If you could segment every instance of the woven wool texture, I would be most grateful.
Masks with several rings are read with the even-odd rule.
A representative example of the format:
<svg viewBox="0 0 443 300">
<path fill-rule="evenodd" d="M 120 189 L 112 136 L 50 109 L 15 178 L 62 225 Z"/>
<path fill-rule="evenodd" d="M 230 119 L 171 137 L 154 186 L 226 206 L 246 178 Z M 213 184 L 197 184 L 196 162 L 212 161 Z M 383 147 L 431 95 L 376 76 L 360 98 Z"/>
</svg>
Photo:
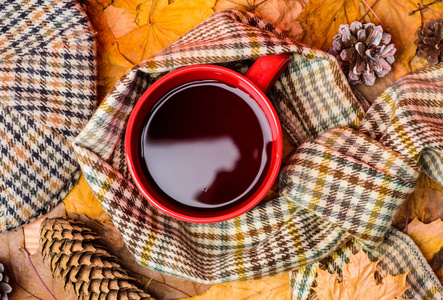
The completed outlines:
<svg viewBox="0 0 443 300">
<path fill-rule="evenodd" d="M 71 143 L 92 115 L 95 98 L 95 54 L 94 43 L 87 19 L 75 1 L 47 0 L 41 1 L 33 0 L 27 1 L 0 1 L 0 232 L 13 229 L 49 212 L 57 203 L 63 199 L 79 178 L 80 170 L 73 153 Z"/>
<path fill-rule="evenodd" d="M 252 14 L 233 10 L 215 14 L 183 36 L 176 42 L 155 56 L 127 72 L 110 93 L 74 142 L 74 149 L 87 180 L 136 259 L 143 265 L 155 270 L 201 282 L 212 283 L 243 279 L 255 279 L 298 268 L 305 267 L 329 256 L 351 240 L 356 240 L 370 250 L 384 247 L 392 218 L 398 207 L 413 191 L 421 163 L 428 174 L 438 179 L 440 168 L 441 138 L 415 124 L 429 125 L 434 133 L 443 131 L 442 65 L 413 74 L 386 91 L 374 104 L 365 116 L 366 103 L 357 101 L 334 57 L 320 51 L 294 44 L 272 25 Z M 124 157 L 124 132 L 129 115 L 137 100 L 149 85 L 165 73 L 185 65 L 206 63 L 219 64 L 242 72 L 260 55 L 292 52 L 291 63 L 269 95 L 292 142 L 299 146 L 282 171 L 280 178 L 280 197 L 261 203 L 245 214 L 224 222 L 209 224 L 193 224 L 176 220 L 158 211 L 147 202 L 132 183 Z M 419 299 L 421 289 L 439 291 L 441 287 L 434 275 L 422 285 L 416 272 L 409 275 L 413 298 Z M 403 263 L 412 268 L 423 268 L 414 255 L 406 255 Z M 310 282 L 300 277 L 298 289 L 310 289 Z M 424 149 L 431 155 L 426 161 L 420 159 Z M 405 250 L 419 252 L 412 242 Z M 377 126 L 369 134 L 366 127 Z M 387 272 L 392 265 L 385 264 Z"/>
</svg>

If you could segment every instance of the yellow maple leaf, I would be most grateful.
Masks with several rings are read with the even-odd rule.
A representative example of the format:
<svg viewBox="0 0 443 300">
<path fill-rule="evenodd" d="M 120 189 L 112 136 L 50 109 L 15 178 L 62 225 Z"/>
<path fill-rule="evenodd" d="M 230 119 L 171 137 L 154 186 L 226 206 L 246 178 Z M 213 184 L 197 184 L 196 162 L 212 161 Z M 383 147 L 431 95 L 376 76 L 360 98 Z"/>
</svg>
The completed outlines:
<svg viewBox="0 0 443 300">
<path fill-rule="evenodd" d="M 295 40 L 300 40 L 303 30 L 300 24 L 296 20 L 303 10 L 306 5 L 309 1 L 305 0 L 296 0 L 298 1 L 290 0 L 218 0 L 214 8 L 215 13 L 226 9 L 236 9 L 249 11 L 261 17 L 277 27 L 289 37 Z"/>
<path fill-rule="evenodd" d="M 380 300 L 403 299 L 402 295 L 408 288 L 406 285 L 406 277 L 407 273 L 396 276 L 392 276 L 389 274 L 385 277 L 380 285 L 377 285 L 375 274 L 377 262 L 371 262 L 361 248 L 359 252 L 351 257 L 349 263 L 343 267 L 343 278 L 341 283 L 338 282 L 336 274 L 331 274 L 327 271 L 317 268 L 317 287 L 314 288 L 319 300 L 352 300 L 356 299 L 375 300 Z"/>
<path fill-rule="evenodd" d="M 215 0 L 177 0 L 170 4 L 167 0 L 150 0 L 146 1 L 140 0 L 116 0 L 104 10 L 106 19 L 110 28 L 116 39 L 120 53 L 132 64 L 137 64 L 158 52 L 169 45 L 190 29 L 214 13 L 212 8 L 215 4 Z"/>
<path fill-rule="evenodd" d="M 103 222 L 111 220 L 103 209 L 101 203 L 97 199 L 93 193 L 86 180 L 83 174 L 82 174 L 78 182 L 64 199 L 63 199 L 68 215 L 73 214 L 79 215 L 84 214 L 89 218 L 98 221 Z"/>
<path fill-rule="evenodd" d="M 332 43 L 332 37 L 337 34 L 341 24 L 348 24 L 360 20 L 364 22 L 370 21 L 378 25 L 379 21 L 369 10 L 363 2 L 359 0 L 311 0 L 298 19 L 303 27 L 305 35 L 303 38 L 303 42 L 309 45 L 323 50 L 328 51 Z M 414 42 L 416 38 L 416 32 L 421 26 L 422 21 L 419 14 L 408 15 L 410 12 L 417 8 L 415 0 L 365 0 L 368 4 L 383 23 L 385 31 L 389 32 L 392 36 L 392 43 L 394 43 L 397 49 L 395 56 L 396 61 L 393 65 L 396 80 L 411 71 L 410 62 L 415 55 L 416 49 Z"/>
<path fill-rule="evenodd" d="M 104 1 L 90 0 L 85 0 L 85 8 L 92 26 L 96 33 L 97 51 L 97 72 L 98 77 L 97 83 L 98 87 L 97 92 L 97 103 L 101 102 L 109 91 L 117 81 L 133 64 L 131 63 L 120 53 L 116 39 L 108 23 L 104 10 L 109 7 L 112 1 L 108 0 Z"/>
<path fill-rule="evenodd" d="M 419 12 L 422 16 L 423 22 L 423 26 L 427 21 L 428 23 L 431 19 L 435 19 L 442 18 L 443 14 L 443 2 L 432 3 L 436 1 L 434 0 L 421 0 L 419 3 L 421 8 L 422 6 L 429 5 L 424 9 Z"/>
<path fill-rule="evenodd" d="M 184 299 L 182 300 L 198 300 L 211 299 L 215 300 L 219 299 L 222 300 L 229 299 L 244 300 L 249 299 L 260 300 L 269 299 L 290 300 L 289 280 L 289 273 L 285 273 L 283 274 L 260 280 L 244 281 L 222 283 L 214 285 L 204 293 L 200 295 Z"/>
</svg>

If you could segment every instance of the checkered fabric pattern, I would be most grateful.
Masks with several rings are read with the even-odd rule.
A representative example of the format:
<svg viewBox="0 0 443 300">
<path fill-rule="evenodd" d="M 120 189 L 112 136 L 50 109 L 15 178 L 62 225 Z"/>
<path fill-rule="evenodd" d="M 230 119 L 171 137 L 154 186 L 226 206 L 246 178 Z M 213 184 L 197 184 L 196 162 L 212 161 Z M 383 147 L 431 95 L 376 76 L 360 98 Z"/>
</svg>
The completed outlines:
<svg viewBox="0 0 443 300">
<path fill-rule="evenodd" d="M 316 139 L 301 144 L 290 158 L 280 177 L 280 194 L 299 206 L 307 209 L 335 224 L 365 242 L 365 247 L 374 248 L 379 244 L 390 225 L 393 217 L 398 207 L 413 191 L 419 174 L 418 169 L 414 161 L 359 132 L 351 128 L 337 127 L 323 133 Z"/>
<path fill-rule="evenodd" d="M 75 1 L 47 0 L 32 0 L 28 1 L 10 0 L 0 2 L 0 232 L 10 230 L 27 223 L 51 210 L 57 203 L 63 199 L 78 179 L 80 170 L 73 153 L 71 143 L 92 115 L 95 98 L 95 54 L 94 43 L 87 19 Z"/>
<path fill-rule="evenodd" d="M 390 148 L 411 158 L 420 163 L 424 172 L 437 182 L 443 186 L 443 167 L 442 163 L 443 137 L 441 130 L 443 126 L 443 121 L 441 117 L 443 101 L 443 87 L 442 83 L 443 77 L 441 63 L 434 67 L 423 69 L 404 77 L 382 93 L 377 101 L 370 108 L 361 124 L 360 131 L 374 139 L 378 140 Z"/>
<path fill-rule="evenodd" d="M 250 13 L 232 10 L 215 14 L 158 54 L 127 72 L 115 86 L 74 142 L 74 150 L 87 180 L 123 238 L 126 244 L 139 263 L 154 270 L 206 283 L 213 283 L 237 280 L 256 279 L 307 266 L 329 256 L 351 240 L 356 239 L 370 249 L 382 243 L 396 209 L 413 190 L 418 171 L 417 158 L 394 150 L 377 139 L 368 136 L 358 130 L 364 118 L 367 105 L 356 98 L 333 57 L 320 51 L 294 44 L 272 25 Z M 281 192 L 279 198 L 262 202 L 245 214 L 224 222 L 208 224 L 194 224 L 176 220 L 158 211 L 140 194 L 130 178 L 124 155 L 124 132 L 128 118 L 138 98 L 158 78 L 171 70 L 187 65 L 207 63 L 224 65 L 243 73 L 256 57 L 291 51 L 292 57 L 289 66 L 269 95 L 293 143 L 299 147 L 281 176 Z M 441 105 L 434 118 L 443 119 L 443 107 Z M 309 282 L 299 282 L 304 286 L 310 288 Z M 441 78 L 434 88 L 441 88 Z M 406 264 L 416 267 L 409 259 Z"/>
</svg>

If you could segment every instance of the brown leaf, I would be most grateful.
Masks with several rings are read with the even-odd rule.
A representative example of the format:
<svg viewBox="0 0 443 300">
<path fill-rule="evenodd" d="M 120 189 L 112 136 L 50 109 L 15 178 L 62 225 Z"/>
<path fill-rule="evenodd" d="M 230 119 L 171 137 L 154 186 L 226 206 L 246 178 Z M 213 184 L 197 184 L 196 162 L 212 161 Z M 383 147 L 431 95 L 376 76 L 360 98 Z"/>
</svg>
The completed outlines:
<svg viewBox="0 0 443 300">
<path fill-rule="evenodd" d="M 420 249 L 423 254 L 428 261 L 430 261 L 435 253 L 437 253 L 443 246 L 443 223 L 441 219 L 440 219 L 428 224 L 424 224 L 416 218 L 408 225 L 407 234 L 411 237 Z"/>
<path fill-rule="evenodd" d="M 238 9 L 252 12 L 274 25 L 289 37 L 294 40 L 298 40 L 301 38 L 303 30 L 297 19 L 300 14 L 308 2 L 307 0 L 228 0 L 218 0 L 214 8 L 215 13 L 226 9 Z"/>
<path fill-rule="evenodd" d="M 416 188 L 412 195 L 409 212 L 409 220 L 416 218 L 425 223 L 429 223 L 436 220 L 443 218 L 443 189 L 440 185 L 424 174 L 421 174 L 416 183 Z M 394 218 L 393 221 L 393 226 L 402 231 L 405 227 L 408 208 L 408 201 L 405 201 Z"/>
<path fill-rule="evenodd" d="M 443 223 L 441 219 L 436 220 L 431 223 L 427 224 L 422 223 L 416 217 L 408 226 L 407 234 L 411 237 L 420 249 L 426 259 L 434 270 L 441 282 L 443 283 L 443 254 Z"/>
<path fill-rule="evenodd" d="M 289 273 L 285 273 L 283 274 L 260 280 L 231 282 L 216 284 L 203 294 L 201 295 L 185 299 L 194 300 L 212 299 L 214 300 L 221 299 L 219 300 L 230 299 L 242 300 L 251 299 L 257 300 L 264 299 L 277 299 L 281 300 L 290 299 L 289 284 Z"/>
<path fill-rule="evenodd" d="M 402 298 L 403 293 L 409 288 L 406 285 L 406 277 L 407 273 L 396 276 L 387 275 L 378 286 L 375 277 L 377 262 L 371 262 L 361 248 L 358 253 L 350 257 L 350 262 L 343 267 L 343 278 L 341 283 L 338 283 L 336 276 L 317 268 L 317 287 L 314 288 L 319 300 L 351 300 L 356 299 L 379 300 L 389 300 Z"/>
<path fill-rule="evenodd" d="M 373 103 L 378 96 L 386 89 L 392 85 L 395 81 L 394 74 L 394 72 L 389 72 L 385 77 L 381 78 L 377 78 L 374 85 L 373 86 L 369 86 L 364 84 L 361 84 L 351 87 L 357 89 L 365 98 L 368 102 Z"/>
<path fill-rule="evenodd" d="M 328 51 L 332 43 L 332 37 L 338 33 L 339 26 L 342 24 L 349 24 L 355 21 L 363 19 L 368 9 L 362 1 L 358 0 L 330 0 L 326 1 L 322 0 L 311 0 L 303 12 L 298 19 L 304 30 L 305 35 L 302 41 L 308 45 Z M 411 71 L 410 62 L 415 55 L 416 49 L 414 42 L 416 38 L 415 32 L 421 27 L 421 18 L 417 13 L 409 17 L 409 12 L 416 8 L 416 2 L 413 0 L 367 0 L 366 2 L 369 4 L 384 24 L 384 30 L 389 32 L 392 36 L 392 41 L 395 45 L 397 49 L 395 56 L 396 61 L 393 65 L 395 79 L 399 78 Z M 372 13 L 369 13 L 370 21 L 378 25 L 379 23 Z"/>
</svg>

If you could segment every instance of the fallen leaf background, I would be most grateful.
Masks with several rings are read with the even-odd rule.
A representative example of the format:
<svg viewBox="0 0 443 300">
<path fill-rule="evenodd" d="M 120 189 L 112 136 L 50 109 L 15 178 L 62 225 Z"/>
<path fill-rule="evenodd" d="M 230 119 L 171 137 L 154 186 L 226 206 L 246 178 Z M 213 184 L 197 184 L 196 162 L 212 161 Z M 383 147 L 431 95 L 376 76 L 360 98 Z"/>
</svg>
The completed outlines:
<svg viewBox="0 0 443 300">
<path fill-rule="evenodd" d="M 109 217 L 104 210 L 101 204 L 97 199 L 93 192 L 89 186 L 83 173 L 77 183 L 69 193 L 63 200 L 68 214 L 71 218 L 71 214 L 79 215 L 83 214 L 92 219 L 102 222 L 110 221 Z"/>
<path fill-rule="evenodd" d="M 361 248 L 355 255 L 351 255 L 349 262 L 342 267 L 342 279 L 338 283 L 337 274 L 330 274 L 328 271 L 317 268 L 317 274 L 316 281 L 317 285 L 314 289 L 317 295 L 319 300 L 343 300 L 364 299 L 368 300 L 395 299 L 403 299 L 402 295 L 408 288 L 406 285 L 406 277 L 408 272 L 394 276 L 387 274 L 382 280 L 381 284 L 377 284 L 377 281 L 375 277 L 377 264 L 379 262 L 371 262 L 366 253 L 365 254 Z"/>
<path fill-rule="evenodd" d="M 410 222 L 415 218 L 424 223 L 430 223 L 441 218 L 443 220 L 443 187 L 424 174 L 421 174 L 416 182 L 416 187 L 413 193 L 412 193 L 409 205 L 409 217 L 407 221 L 408 207 L 408 201 L 405 201 L 394 218 L 393 221 L 393 226 L 400 230 L 404 230 L 406 226 L 406 222 Z"/>
<path fill-rule="evenodd" d="M 442 283 L 443 281 L 443 223 L 441 219 L 436 220 L 428 224 L 424 224 L 424 223 L 415 218 L 408 226 L 407 234 L 410 236 L 420 249 L 426 260 L 430 263 L 431 267 L 434 271 Z"/>
<path fill-rule="evenodd" d="M 251 12 L 257 15 L 276 26 L 278 28 L 286 35 L 294 40 L 298 40 L 302 37 L 303 31 L 302 27 L 297 19 L 309 1 L 307 0 L 218 0 L 213 11 L 218 12 L 227 9 L 237 9 Z"/>
<path fill-rule="evenodd" d="M 101 102 L 117 81 L 128 69 L 167 46 L 188 30 L 215 12 L 230 8 L 243 9 L 252 12 L 274 24 L 292 39 L 327 51 L 340 24 L 346 24 L 357 21 L 380 23 L 362 0 L 357 0 L 156 0 L 82 0 L 81 4 L 88 16 L 94 30 L 97 44 L 98 88 L 97 104 Z M 126 248 L 121 237 L 82 176 L 76 186 L 51 215 L 56 216 L 65 214 L 65 206 L 70 216 L 86 223 L 104 239 L 111 252 L 122 260 L 122 265 L 133 273 L 150 293 L 159 299 L 177 299 L 201 294 L 207 290 L 199 299 L 225 299 L 228 292 L 239 292 L 239 297 L 272 299 L 276 296 L 289 298 L 287 273 L 259 281 L 226 283 L 213 286 L 202 285 L 149 270 L 137 264 Z M 415 32 L 431 19 L 443 15 L 443 2 L 435 4 L 410 16 L 409 12 L 430 3 L 434 0 L 366 0 L 383 23 L 384 29 L 392 34 L 392 39 L 398 49 L 393 71 L 383 78 L 377 80 L 373 87 L 359 85 L 354 87 L 371 102 L 387 87 L 404 74 L 426 65 L 426 61 L 415 56 Z M 442 281 L 443 252 L 441 244 L 441 221 L 435 221 L 443 217 L 443 188 L 423 174 L 417 181 L 417 187 L 411 198 L 409 215 L 407 219 L 408 202 L 402 206 L 392 224 L 401 230 L 414 218 L 418 218 L 408 225 L 408 233 L 417 243 Z M 14 291 L 9 299 L 49 299 L 17 247 L 24 244 L 31 251 L 35 251 L 38 224 L 40 220 L 35 223 L 8 233 L 0 234 L 0 262 L 4 263 L 13 282 Z M 69 291 L 64 292 L 61 283 L 53 280 L 38 251 L 31 257 L 44 280 L 60 299 L 74 299 Z M 285 156 L 294 149 L 285 138 Z M 267 200 L 277 196 L 276 187 L 267 194 Z"/>
<path fill-rule="evenodd" d="M 261 300 L 269 299 L 288 300 L 290 299 L 289 276 L 288 272 L 283 274 L 259 280 L 231 282 L 218 284 L 213 286 L 207 291 L 201 295 L 183 299 L 187 300 L 224 299 L 229 299 L 244 300 L 248 299 Z"/>
<path fill-rule="evenodd" d="M 214 13 L 212 8 L 215 4 L 215 0 L 177 0 L 170 4 L 167 0 L 153 0 L 149 1 L 137 0 L 131 0 L 127 1 L 119 0 L 115 0 L 104 11 L 109 26 L 116 39 L 120 53 L 132 64 L 137 64 L 150 57 L 169 45 L 190 29 Z"/>
</svg>

